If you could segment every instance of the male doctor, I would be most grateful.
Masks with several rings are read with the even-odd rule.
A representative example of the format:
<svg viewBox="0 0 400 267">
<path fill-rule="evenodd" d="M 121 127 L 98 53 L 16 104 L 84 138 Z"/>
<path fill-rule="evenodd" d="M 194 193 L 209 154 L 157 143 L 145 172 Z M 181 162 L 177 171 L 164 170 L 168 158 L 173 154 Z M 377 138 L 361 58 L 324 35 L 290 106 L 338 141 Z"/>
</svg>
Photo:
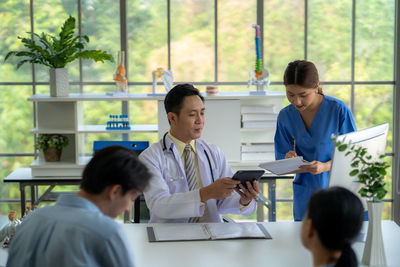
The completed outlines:
<svg viewBox="0 0 400 267">
<path fill-rule="evenodd" d="M 222 222 L 221 214 L 241 214 L 247 216 L 251 215 L 255 210 L 256 204 L 254 199 L 259 192 L 258 182 L 247 183 L 247 188 L 240 184 L 240 182 L 232 179 L 232 171 L 226 160 L 224 155 L 219 148 L 200 139 L 205 120 L 204 115 L 205 110 L 204 99 L 196 88 L 189 84 L 179 84 L 170 90 L 165 98 L 164 103 L 170 125 L 170 129 L 159 142 L 154 144 L 140 154 L 140 159 L 147 165 L 153 176 L 144 192 L 145 201 L 150 211 L 150 223 Z"/>
</svg>

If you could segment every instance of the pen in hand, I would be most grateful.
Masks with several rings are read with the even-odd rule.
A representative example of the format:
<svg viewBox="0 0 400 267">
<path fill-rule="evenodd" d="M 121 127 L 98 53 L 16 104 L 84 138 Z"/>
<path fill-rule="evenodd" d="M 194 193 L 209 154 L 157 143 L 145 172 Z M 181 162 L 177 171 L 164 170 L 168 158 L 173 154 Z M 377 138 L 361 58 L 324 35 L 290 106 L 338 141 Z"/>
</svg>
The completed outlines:
<svg viewBox="0 0 400 267">
<path fill-rule="evenodd" d="M 295 140 L 293 136 L 292 135 L 292 140 L 293 150 L 290 151 L 286 153 L 285 158 L 288 158 L 297 157 L 296 148 Z"/>
<path fill-rule="evenodd" d="M 293 150 L 295 153 L 296 151 L 296 147 L 295 140 L 294 136 L 292 136 Z"/>
</svg>

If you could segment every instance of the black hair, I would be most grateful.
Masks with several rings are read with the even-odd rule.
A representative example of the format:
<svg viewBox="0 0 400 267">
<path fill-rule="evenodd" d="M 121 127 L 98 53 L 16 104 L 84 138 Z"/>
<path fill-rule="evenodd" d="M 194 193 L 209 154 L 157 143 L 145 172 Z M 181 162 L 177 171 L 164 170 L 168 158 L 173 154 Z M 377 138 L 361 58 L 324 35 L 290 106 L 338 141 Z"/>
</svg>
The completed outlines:
<svg viewBox="0 0 400 267">
<path fill-rule="evenodd" d="M 311 220 L 321 242 L 324 247 L 331 250 L 338 250 L 342 251 L 341 256 L 335 266 L 338 267 L 345 266 L 347 267 L 358 266 L 357 258 L 351 246 L 361 229 L 363 221 L 364 213 L 363 205 L 358 197 L 350 191 L 341 187 L 330 187 L 330 188 L 320 190 L 314 193 L 310 199 L 308 205 L 306 215 Z"/>
<path fill-rule="evenodd" d="M 104 191 L 105 188 L 112 185 L 121 185 L 123 193 L 124 194 L 128 191 L 134 189 L 141 191 L 145 189 L 149 182 L 151 176 L 147 168 L 138 158 L 136 152 L 125 147 L 113 145 L 104 148 L 96 152 L 83 171 L 82 180 L 80 188 L 91 194 L 99 194 Z"/>
<path fill-rule="evenodd" d="M 316 67 L 312 62 L 304 60 L 296 60 L 289 63 L 285 71 L 284 76 L 284 86 L 291 85 L 297 85 L 306 88 L 313 88 L 318 87 L 318 93 L 323 94 L 322 88 L 320 88 L 319 83 L 319 76 L 318 71 Z"/>
<path fill-rule="evenodd" d="M 183 106 L 184 98 L 187 96 L 198 95 L 203 103 L 204 101 L 204 97 L 200 94 L 199 90 L 192 85 L 190 84 L 179 84 L 175 86 L 167 93 L 167 94 L 164 101 L 164 106 L 167 114 L 170 112 L 176 113 L 178 116 Z"/>
</svg>

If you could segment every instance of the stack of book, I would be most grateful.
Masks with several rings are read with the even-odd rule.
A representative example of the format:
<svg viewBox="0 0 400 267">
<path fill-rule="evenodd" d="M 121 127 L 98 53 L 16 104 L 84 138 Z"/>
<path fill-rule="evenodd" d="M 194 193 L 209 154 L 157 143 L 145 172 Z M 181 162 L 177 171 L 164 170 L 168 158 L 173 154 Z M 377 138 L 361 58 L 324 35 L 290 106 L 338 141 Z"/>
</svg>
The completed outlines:
<svg viewBox="0 0 400 267">
<path fill-rule="evenodd" d="M 244 161 L 271 161 L 275 160 L 274 146 L 275 145 L 271 143 L 269 144 L 250 144 L 242 145 L 241 148 L 241 159 Z"/>
<path fill-rule="evenodd" d="M 242 128 L 271 128 L 276 127 L 277 113 L 273 105 L 268 106 L 241 106 L 242 122 Z"/>
</svg>

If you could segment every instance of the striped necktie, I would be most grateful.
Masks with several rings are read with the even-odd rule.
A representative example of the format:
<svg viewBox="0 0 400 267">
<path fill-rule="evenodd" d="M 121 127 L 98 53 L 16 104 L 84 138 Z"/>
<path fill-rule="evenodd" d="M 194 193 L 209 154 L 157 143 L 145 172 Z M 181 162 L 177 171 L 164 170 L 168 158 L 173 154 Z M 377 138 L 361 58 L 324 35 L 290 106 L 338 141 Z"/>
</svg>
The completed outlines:
<svg viewBox="0 0 400 267">
<path fill-rule="evenodd" d="M 190 191 L 194 190 L 198 188 L 197 181 L 196 172 L 195 167 L 193 154 L 191 151 L 191 146 L 192 145 L 188 144 L 185 147 L 185 169 L 188 185 Z M 193 217 L 189 218 L 189 223 L 195 223 L 199 221 L 199 217 Z"/>
<path fill-rule="evenodd" d="M 188 185 L 190 191 L 194 190 L 198 188 L 194 160 L 193 154 L 191 151 L 191 145 L 189 144 L 188 143 L 185 147 L 185 169 Z"/>
</svg>

